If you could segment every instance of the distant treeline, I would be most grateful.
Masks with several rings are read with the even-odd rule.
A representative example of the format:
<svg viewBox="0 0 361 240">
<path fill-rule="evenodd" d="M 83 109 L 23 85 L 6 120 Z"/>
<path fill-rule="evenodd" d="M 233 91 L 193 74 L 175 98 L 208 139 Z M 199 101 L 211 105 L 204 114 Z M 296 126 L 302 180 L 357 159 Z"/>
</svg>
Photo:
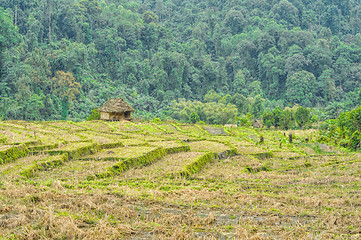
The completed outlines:
<svg viewBox="0 0 361 240">
<path fill-rule="evenodd" d="M 303 107 L 296 105 L 292 108 L 285 108 L 277 107 L 272 110 L 265 109 L 264 100 L 259 97 L 253 98 L 251 97 L 247 98 L 239 94 L 222 96 L 212 90 L 205 95 L 203 102 L 199 101 L 186 101 L 185 99 L 181 99 L 178 101 L 173 101 L 168 109 L 160 115 L 165 119 L 170 118 L 183 122 L 193 123 L 198 122 L 203 122 L 213 124 L 235 124 L 247 126 L 251 126 L 254 120 L 261 120 L 260 125 L 267 128 L 284 129 L 283 130 L 309 127 L 311 123 L 319 120 L 319 112 Z"/>
</svg>

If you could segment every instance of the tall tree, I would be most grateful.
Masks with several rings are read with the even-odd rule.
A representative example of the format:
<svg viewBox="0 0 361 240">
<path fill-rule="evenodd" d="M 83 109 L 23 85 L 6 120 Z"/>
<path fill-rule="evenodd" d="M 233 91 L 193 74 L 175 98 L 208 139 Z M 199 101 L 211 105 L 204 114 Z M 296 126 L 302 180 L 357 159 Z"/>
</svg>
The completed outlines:
<svg viewBox="0 0 361 240">
<path fill-rule="evenodd" d="M 80 89 L 81 85 L 78 83 L 70 72 L 66 73 L 62 71 L 57 71 L 55 75 L 52 80 L 53 80 L 54 88 L 54 92 L 58 95 L 62 102 L 62 119 L 65 120 L 67 119 L 68 115 L 69 108 L 69 104 L 75 100 L 78 93 L 80 93 L 79 89 Z"/>
</svg>

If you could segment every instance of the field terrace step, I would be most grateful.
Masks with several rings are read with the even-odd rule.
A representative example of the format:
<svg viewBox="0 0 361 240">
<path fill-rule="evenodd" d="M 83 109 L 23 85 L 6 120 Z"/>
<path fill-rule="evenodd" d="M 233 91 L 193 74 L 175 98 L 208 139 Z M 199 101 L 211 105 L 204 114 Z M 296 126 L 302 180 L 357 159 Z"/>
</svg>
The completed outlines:
<svg viewBox="0 0 361 240">
<path fill-rule="evenodd" d="M 157 135 L 161 135 L 165 134 L 165 131 L 161 128 L 156 125 L 157 124 L 147 123 L 148 124 L 140 123 L 134 123 L 135 126 L 140 129 L 141 132 L 147 134 Z"/>
<path fill-rule="evenodd" d="M 95 154 L 80 158 L 79 160 L 85 160 L 87 161 L 92 160 L 113 161 L 120 161 L 132 158 L 136 158 L 140 157 L 149 152 L 153 151 L 153 150 L 159 148 L 155 146 L 133 146 L 131 147 L 124 147 L 109 149 L 105 149 L 100 151 Z"/>
<path fill-rule="evenodd" d="M 19 174 L 27 167 L 38 161 L 42 161 L 51 156 L 49 155 L 29 155 L 24 157 L 20 157 L 17 161 L 10 162 L 2 166 L 0 170 L 0 175 L 7 176 L 7 177 L 16 178 L 20 176 Z"/>
<path fill-rule="evenodd" d="M 182 130 L 180 131 L 190 136 L 197 137 L 202 137 L 208 136 L 212 135 L 201 126 L 197 125 L 191 125 L 185 124 L 183 125 L 176 125 L 177 129 Z"/>
<path fill-rule="evenodd" d="M 115 130 L 113 129 L 103 122 L 101 121 L 87 121 L 85 122 L 81 122 L 73 123 L 75 126 L 82 127 L 89 131 L 100 132 L 111 132 Z"/>
<path fill-rule="evenodd" d="M 234 149 L 224 144 L 216 142 L 206 141 L 196 141 L 189 143 L 191 152 L 182 152 L 169 155 L 166 156 L 159 161 L 149 166 L 144 167 L 140 169 L 132 169 L 129 174 L 127 173 L 123 173 L 127 176 L 134 174 L 134 177 L 141 177 L 146 175 L 150 175 L 154 177 L 169 176 L 189 176 L 201 170 L 204 166 L 213 161 L 217 159 L 221 159 L 226 158 L 230 155 L 234 155 L 235 153 Z M 162 141 L 164 142 L 152 143 L 150 144 L 158 144 L 158 146 L 166 147 L 166 146 L 175 148 L 182 145 L 181 143 L 173 141 Z"/>
<path fill-rule="evenodd" d="M 103 149 L 113 148 L 120 147 L 124 146 L 124 145 L 121 140 L 125 138 L 124 136 L 109 134 L 103 133 L 99 133 L 87 131 L 85 131 L 77 134 L 85 140 L 91 141 L 97 144 Z"/>
<path fill-rule="evenodd" d="M 349 154 L 337 155 L 325 155 L 303 156 L 299 157 L 291 158 L 287 161 L 282 161 L 284 162 L 277 161 L 278 166 L 275 163 L 274 169 L 280 172 L 285 172 L 290 171 L 295 169 L 308 168 L 312 167 L 313 169 L 320 168 L 351 165 L 361 162 L 361 153 L 347 153 Z"/>
<path fill-rule="evenodd" d="M 233 156 L 223 161 L 216 161 L 212 164 L 208 166 L 201 171 L 194 175 L 194 177 L 202 179 L 207 179 L 213 181 L 236 181 L 242 178 L 248 178 L 249 172 L 245 169 L 250 167 L 255 168 L 265 165 L 259 159 L 251 155 L 236 155 L 238 156 Z"/>
<path fill-rule="evenodd" d="M 41 152 L 39 152 L 36 154 L 42 153 L 46 154 L 55 155 L 67 154 L 69 159 L 70 160 L 80 158 L 80 157 L 95 153 L 101 149 L 99 145 L 95 143 L 89 142 L 74 142 L 67 145 L 59 147 L 55 149 L 51 150 L 45 150 Z"/>
<path fill-rule="evenodd" d="M 109 149 L 105 149 L 100 151 L 95 154 L 80 158 L 79 160 L 87 160 L 87 161 L 91 160 L 114 161 L 122 161 L 130 159 L 142 157 L 148 153 L 153 151 L 156 149 L 160 149 L 164 150 L 165 154 L 168 154 L 176 152 L 184 152 L 190 150 L 189 146 L 180 143 L 174 142 L 153 142 L 154 145 L 142 146 L 131 146 L 116 148 Z"/>
<path fill-rule="evenodd" d="M 61 181 L 64 185 L 68 185 L 68 187 L 81 187 L 81 182 L 84 181 L 88 182 L 89 176 L 95 176 L 104 173 L 107 169 L 112 167 L 115 163 L 111 161 L 105 161 L 99 160 L 93 161 L 73 160 L 64 163 L 57 168 L 53 168 L 46 171 L 37 171 L 32 177 L 32 181 L 51 182 L 56 179 Z M 74 183 L 74 176 L 76 176 L 76 180 Z"/>
<path fill-rule="evenodd" d="M 8 128 L 8 127 L 1 130 L 0 131 L 2 142 L 9 144 L 19 144 L 28 142 L 32 142 L 37 141 L 36 136 L 31 132 L 24 129 L 20 129 Z"/>
<path fill-rule="evenodd" d="M 165 176 L 174 176 L 179 175 L 180 177 L 180 172 L 184 171 L 185 166 L 192 163 L 196 159 L 206 154 L 207 153 L 201 152 L 178 152 L 180 153 L 171 154 L 166 156 L 160 160 L 150 165 L 139 168 L 134 168 L 121 174 L 120 177 L 126 179 L 142 179 L 155 178 Z"/>
<path fill-rule="evenodd" d="M 49 150 L 58 148 L 60 144 L 61 145 L 65 143 L 57 142 L 59 143 L 49 144 L 43 144 L 45 145 L 40 144 L 32 146 L 29 146 L 28 149 L 31 153 L 35 153 L 35 154 L 41 151 L 45 150 Z"/>
<path fill-rule="evenodd" d="M 50 122 L 46 122 L 45 124 L 51 127 L 61 130 L 76 132 L 80 132 L 88 130 L 87 129 L 86 127 L 77 125 L 75 123 L 67 121 L 52 121 Z"/>
<path fill-rule="evenodd" d="M 131 122 L 123 121 L 117 121 L 113 122 L 104 122 L 104 124 L 105 124 L 114 130 L 115 133 L 130 133 L 139 132 L 141 131 L 141 127 L 140 129 L 137 124 Z"/>
<path fill-rule="evenodd" d="M 299 152 L 285 151 L 274 151 L 273 154 L 274 157 L 281 158 L 292 159 L 299 158 L 307 155 Z"/>
<path fill-rule="evenodd" d="M 182 170 L 174 175 L 187 176 L 187 177 L 195 173 L 200 171 L 203 167 L 209 163 L 213 162 L 215 160 L 220 157 L 220 155 L 215 153 L 207 152 L 197 158 L 193 160 L 189 163 L 185 165 L 184 166 Z M 223 158 L 226 156 L 221 156 Z"/>
<path fill-rule="evenodd" d="M 146 146 L 150 144 L 146 141 L 140 139 L 134 138 L 124 138 L 119 140 L 123 145 L 124 146 L 128 147 L 133 146 Z"/>
<path fill-rule="evenodd" d="M 24 144 L 20 144 L 22 145 L 11 146 L 7 145 L 0 147 L 0 164 L 4 164 L 15 161 L 16 160 L 19 158 L 24 157 L 28 155 L 29 151 L 26 145 Z"/>
<path fill-rule="evenodd" d="M 4 136 L 7 142 L 12 144 L 17 143 L 21 143 L 31 141 L 51 142 L 56 143 L 52 140 L 57 138 L 62 135 L 69 134 L 69 132 L 65 132 L 49 126 L 44 123 L 31 122 L 26 122 L 22 124 L 17 124 L 11 123 L 3 124 L 0 128 L 0 136 Z"/>
<path fill-rule="evenodd" d="M 118 151 L 114 152 L 116 154 L 110 153 L 114 156 L 105 157 L 104 155 L 103 158 L 99 157 L 98 160 L 113 160 L 118 162 L 113 165 L 105 171 L 103 173 L 97 174 L 94 176 L 89 176 L 89 179 L 96 178 L 103 178 L 112 176 L 117 175 L 122 172 L 126 171 L 132 167 L 149 165 L 165 156 L 167 153 L 165 149 L 160 147 L 138 147 L 137 151 L 134 149 L 130 152 L 123 149 Z"/>
<path fill-rule="evenodd" d="M 178 152 L 180 153 L 171 154 L 166 156 L 160 160 L 148 166 L 143 167 L 139 168 L 134 168 L 122 173 L 121 178 L 130 179 L 146 179 L 151 178 L 172 177 L 188 177 L 192 175 L 197 172 L 201 171 L 206 165 L 220 158 L 218 156 L 216 153 L 206 152 Z"/>
<path fill-rule="evenodd" d="M 150 145 L 153 146 L 161 147 L 166 149 L 167 153 L 179 152 L 188 151 L 190 150 L 190 147 L 187 145 L 179 141 L 161 141 L 159 142 L 151 142 Z"/>
<path fill-rule="evenodd" d="M 134 138 L 145 141 L 150 142 L 158 141 L 162 141 L 164 140 L 164 136 L 155 135 L 146 133 L 127 133 L 126 136 L 128 136 L 130 138 Z"/>
<path fill-rule="evenodd" d="M 188 144 L 190 147 L 191 151 L 206 152 L 210 152 L 218 154 L 222 154 L 225 153 L 228 155 L 235 155 L 236 153 L 236 149 L 235 149 L 230 146 L 226 145 L 226 144 L 214 141 L 205 141 L 201 140 L 203 141 L 193 141 L 188 143 Z"/>
<path fill-rule="evenodd" d="M 262 148 L 262 146 L 250 145 L 242 146 L 244 145 L 240 145 L 236 147 L 238 153 L 244 155 L 256 155 L 263 154 L 269 152 L 269 150 L 267 149 Z"/>
<path fill-rule="evenodd" d="M 126 148 L 112 149 L 112 151 L 105 152 L 105 155 L 99 154 L 94 155 L 95 159 L 102 160 L 112 160 L 119 161 L 105 171 L 105 172 L 88 177 L 91 179 L 95 177 L 100 178 L 109 177 L 126 171 L 133 167 L 144 166 L 152 164 L 157 161 L 161 159 L 168 154 L 180 152 L 184 152 L 189 151 L 189 146 L 181 145 L 177 146 L 157 147 L 140 147 Z M 94 158 L 84 158 L 84 160 L 94 160 Z M 111 155 L 106 157 L 106 154 Z"/>
<path fill-rule="evenodd" d="M 158 124 L 157 126 L 162 129 L 162 130 L 168 134 L 173 134 L 178 133 L 178 132 L 177 128 L 172 125 L 173 124 L 165 123 L 160 123 L 162 124 Z"/>
<path fill-rule="evenodd" d="M 43 157 L 42 159 L 38 159 L 31 164 L 25 167 L 20 173 L 22 175 L 29 178 L 29 177 L 33 177 L 37 172 L 50 170 L 58 167 L 69 161 L 68 155 L 66 154 L 62 154 L 64 155 L 58 155 Z"/>
</svg>

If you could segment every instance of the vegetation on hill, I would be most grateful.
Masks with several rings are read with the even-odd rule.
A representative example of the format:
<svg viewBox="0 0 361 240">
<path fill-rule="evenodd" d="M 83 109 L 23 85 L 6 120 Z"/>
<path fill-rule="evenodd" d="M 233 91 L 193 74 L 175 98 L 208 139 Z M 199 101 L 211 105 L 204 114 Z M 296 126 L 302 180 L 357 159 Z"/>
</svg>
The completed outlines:
<svg viewBox="0 0 361 240">
<path fill-rule="evenodd" d="M 325 142 L 329 144 L 338 145 L 348 148 L 352 150 L 359 150 L 361 147 L 361 107 L 348 112 L 341 113 L 337 119 L 329 120 L 322 126 L 320 133 L 320 140 Z"/>
<path fill-rule="evenodd" d="M 340 112 L 351 109 L 360 104 L 361 96 L 359 87 L 361 82 L 361 9 L 357 0 L 335 1 L 318 0 L 314 1 L 287 0 L 267 1 L 233 0 L 229 1 L 132 0 L 128 1 L 100 0 L 1 0 L 0 8 L 0 118 L 7 119 L 42 120 L 66 119 L 81 120 L 90 115 L 91 110 L 98 107 L 111 97 L 123 96 L 134 108 L 139 110 L 138 114 L 155 116 L 167 109 L 172 101 L 183 98 L 187 101 L 201 101 L 211 89 L 223 96 L 239 94 L 239 98 L 263 99 L 266 110 L 298 104 L 304 107 L 317 107 L 323 109 L 323 118 L 336 118 Z M 225 122 L 221 119 L 210 122 Z"/>
</svg>

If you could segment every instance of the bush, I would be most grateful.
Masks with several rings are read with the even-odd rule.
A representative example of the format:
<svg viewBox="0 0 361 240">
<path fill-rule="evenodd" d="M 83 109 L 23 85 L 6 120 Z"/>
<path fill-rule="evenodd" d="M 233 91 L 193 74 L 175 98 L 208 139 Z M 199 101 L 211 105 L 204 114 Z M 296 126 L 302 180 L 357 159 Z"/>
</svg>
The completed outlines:
<svg viewBox="0 0 361 240">
<path fill-rule="evenodd" d="M 196 112 L 192 112 L 190 115 L 190 120 L 192 123 L 196 123 L 196 122 L 200 121 L 200 117 L 199 116 Z"/>
<path fill-rule="evenodd" d="M 308 125 L 311 121 L 311 111 L 308 109 L 303 107 L 299 107 L 296 111 L 295 114 L 295 118 L 296 122 L 300 128 L 302 128 Z"/>
<path fill-rule="evenodd" d="M 278 107 L 274 109 L 274 110 L 266 112 L 262 115 L 262 117 L 264 124 L 268 129 L 272 126 L 278 128 L 287 130 L 294 127 L 294 123 L 293 112 L 289 109 L 284 109 L 284 110 L 279 107 Z"/>
<path fill-rule="evenodd" d="M 152 123 L 159 124 L 162 122 L 160 118 L 153 118 L 152 121 Z"/>
<path fill-rule="evenodd" d="M 361 107 L 354 110 L 340 114 L 338 118 L 334 120 L 330 120 L 321 126 L 320 135 L 320 140 L 333 144 L 339 143 L 340 146 L 346 147 L 352 150 L 357 150 L 361 148 Z"/>
<path fill-rule="evenodd" d="M 97 109 L 93 109 L 92 112 L 92 113 L 87 119 L 87 121 L 98 120 L 100 120 L 101 117 L 100 113 Z"/>
</svg>

